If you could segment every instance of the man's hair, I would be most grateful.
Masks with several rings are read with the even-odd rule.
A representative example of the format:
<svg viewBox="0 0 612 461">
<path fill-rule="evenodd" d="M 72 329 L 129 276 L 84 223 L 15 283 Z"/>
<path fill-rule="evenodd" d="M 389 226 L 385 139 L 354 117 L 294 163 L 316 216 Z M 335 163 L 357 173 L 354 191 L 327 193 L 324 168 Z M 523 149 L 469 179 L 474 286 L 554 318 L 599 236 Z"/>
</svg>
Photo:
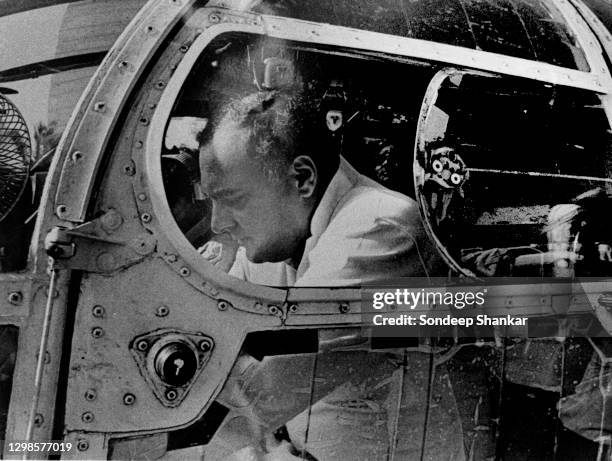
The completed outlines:
<svg viewBox="0 0 612 461">
<path fill-rule="evenodd" d="M 249 132 L 249 154 L 255 159 L 259 161 L 264 172 L 270 181 L 280 181 L 282 174 L 295 158 L 301 155 L 310 156 L 320 173 L 328 171 L 336 166 L 340 152 L 340 134 L 330 132 L 326 124 L 326 114 L 321 111 L 320 99 L 303 93 L 283 91 L 261 91 L 232 101 L 227 105 L 219 120 L 219 124 L 229 122 Z"/>
</svg>

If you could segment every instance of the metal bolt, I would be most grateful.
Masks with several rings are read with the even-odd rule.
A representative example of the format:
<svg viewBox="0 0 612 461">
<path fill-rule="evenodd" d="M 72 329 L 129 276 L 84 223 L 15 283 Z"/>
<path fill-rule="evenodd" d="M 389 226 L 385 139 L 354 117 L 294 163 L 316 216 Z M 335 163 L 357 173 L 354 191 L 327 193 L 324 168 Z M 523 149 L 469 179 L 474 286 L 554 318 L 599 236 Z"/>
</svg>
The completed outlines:
<svg viewBox="0 0 612 461">
<path fill-rule="evenodd" d="M 186 267 L 182 267 L 180 270 L 180 275 L 184 277 L 186 277 L 190 275 L 191 273 L 190 269 Z"/>
<path fill-rule="evenodd" d="M 94 418 L 94 414 L 91 412 L 84 412 L 81 417 L 82 421 L 86 423 L 90 423 L 93 422 Z"/>
<path fill-rule="evenodd" d="M 37 427 L 41 427 L 44 422 L 44 418 L 42 414 L 38 413 L 36 413 L 34 420 L 34 425 Z"/>
<path fill-rule="evenodd" d="M 141 340 L 137 343 L 136 347 L 138 350 L 143 352 L 147 350 L 149 346 L 147 341 L 145 340 Z"/>
<path fill-rule="evenodd" d="M 278 307 L 273 305 L 269 305 L 271 306 L 268 306 L 268 310 L 269 314 L 274 315 L 278 315 L 279 313 L 280 312 Z"/>
<path fill-rule="evenodd" d="M 80 451 L 87 451 L 89 447 L 89 444 L 87 440 L 81 439 L 77 441 L 77 449 Z"/>
<path fill-rule="evenodd" d="M 294 313 L 298 311 L 298 306 L 296 304 L 292 304 L 291 306 L 290 304 L 289 311 L 292 313 Z"/>
<path fill-rule="evenodd" d="M 136 399 L 136 398 L 133 394 L 129 393 L 126 393 L 123 397 L 123 402 L 124 404 L 129 406 L 134 404 Z"/>
<path fill-rule="evenodd" d="M 218 309 L 221 311 L 225 311 L 228 309 L 229 305 L 230 304 L 225 301 L 219 301 L 218 304 Z"/>
<path fill-rule="evenodd" d="M 346 303 L 341 303 L 339 306 L 339 311 L 344 314 L 349 312 L 350 310 L 350 306 Z"/>
<path fill-rule="evenodd" d="M 158 307 L 155 314 L 158 317 L 166 317 L 169 313 L 169 309 L 167 306 L 163 305 L 162 305 Z"/>
<path fill-rule="evenodd" d="M 148 223 L 151 222 L 152 218 L 152 216 L 148 213 L 144 213 L 141 215 L 141 219 L 144 223 Z"/>
<path fill-rule="evenodd" d="M 209 21 L 214 24 L 219 23 L 221 20 L 221 18 L 219 14 L 217 13 L 211 13 L 209 16 Z"/>
<path fill-rule="evenodd" d="M 74 162 L 76 162 L 80 160 L 83 156 L 83 153 L 79 151 L 74 151 L 71 157 Z"/>
<path fill-rule="evenodd" d="M 178 396 L 177 392 L 175 390 L 171 389 L 165 393 L 166 398 L 169 400 L 175 400 Z"/>
<path fill-rule="evenodd" d="M 132 176 L 135 174 L 135 168 L 133 164 L 131 163 L 124 165 L 123 170 L 125 175 Z"/>
<path fill-rule="evenodd" d="M 18 305 L 21 304 L 23 300 L 23 296 L 22 292 L 18 291 L 14 291 L 16 292 L 10 292 L 8 296 L 8 302 L 14 305 Z"/>
<path fill-rule="evenodd" d="M 98 327 L 94 327 L 91 331 L 92 336 L 95 338 L 99 338 L 103 336 L 104 335 L 104 331 L 102 328 Z"/>
<path fill-rule="evenodd" d="M 103 318 L 105 314 L 105 310 L 103 306 L 99 305 L 95 305 L 92 310 L 92 315 L 97 318 Z"/>
<path fill-rule="evenodd" d="M 144 193 L 140 193 L 139 195 L 138 193 L 137 199 L 141 201 L 145 201 L 147 199 L 147 195 Z"/>
<path fill-rule="evenodd" d="M 84 396 L 87 401 L 92 401 L 96 399 L 97 397 L 97 393 L 95 389 L 89 389 L 85 392 Z"/>
<path fill-rule="evenodd" d="M 207 352 L 211 350 L 212 346 L 211 342 L 209 340 L 205 339 L 206 340 L 202 340 L 199 344 L 200 350 L 204 351 L 202 352 Z"/>
</svg>

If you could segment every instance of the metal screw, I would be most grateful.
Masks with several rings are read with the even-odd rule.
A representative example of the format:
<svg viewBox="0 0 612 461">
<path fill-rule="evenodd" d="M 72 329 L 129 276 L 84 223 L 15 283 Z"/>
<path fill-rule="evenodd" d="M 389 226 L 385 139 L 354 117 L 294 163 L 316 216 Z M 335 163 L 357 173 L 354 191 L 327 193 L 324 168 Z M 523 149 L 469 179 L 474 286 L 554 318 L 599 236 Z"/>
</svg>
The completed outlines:
<svg viewBox="0 0 612 461">
<path fill-rule="evenodd" d="M 168 400 L 175 400 L 178 396 L 177 392 L 175 390 L 171 389 L 167 391 L 165 395 Z"/>
<path fill-rule="evenodd" d="M 102 328 L 98 327 L 94 327 L 91 332 L 92 336 L 95 338 L 99 338 L 103 336 L 104 335 L 104 331 Z"/>
<path fill-rule="evenodd" d="M 144 213 L 141 215 L 141 219 L 144 223 L 148 223 L 151 222 L 152 218 L 152 216 L 148 213 Z"/>
<path fill-rule="evenodd" d="M 20 291 L 16 291 L 14 292 L 10 292 L 8 296 L 8 302 L 14 305 L 18 305 L 22 303 L 23 299 L 23 295 Z"/>
<path fill-rule="evenodd" d="M 349 312 L 350 310 L 350 306 L 346 303 L 341 303 L 339 306 L 339 311 L 344 314 Z"/>
<path fill-rule="evenodd" d="M 89 444 L 87 440 L 81 439 L 77 441 L 77 449 L 80 451 L 87 451 L 89 447 Z"/>
<path fill-rule="evenodd" d="M 180 275 L 184 277 L 186 277 L 190 275 L 191 273 L 190 269 L 186 267 L 182 267 L 180 270 Z"/>
<path fill-rule="evenodd" d="M 273 305 L 269 305 L 271 306 L 268 306 L 268 310 L 269 314 L 274 315 L 278 315 L 279 311 L 280 312 L 278 307 Z"/>
<path fill-rule="evenodd" d="M 87 401 L 92 401 L 96 399 L 97 397 L 97 393 L 95 389 L 89 389 L 85 392 L 84 396 Z"/>
<path fill-rule="evenodd" d="M 123 170 L 125 174 L 129 176 L 133 176 L 135 173 L 135 169 L 134 165 L 130 163 L 131 164 L 128 164 L 124 165 Z"/>
<path fill-rule="evenodd" d="M 82 152 L 78 151 L 74 151 L 72 154 L 72 160 L 75 162 L 79 161 L 83 156 Z"/>
<path fill-rule="evenodd" d="M 169 309 L 167 306 L 163 305 L 162 305 L 158 307 L 155 314 L 158 317 L 166 317 L 169 313 Z"/>
<path fill-rule="evenodd" d="M 94 414 L 91 412 L 84 412 L 81 417 L 82 421 L 86 423 L 90 423 L 93 422 L 94 418 Z"/>
<path fill-rule="evenodd" d="M 95 305 L 92 310 L 92 315 L 97 318 L 103 318 L 105 314 L 105 310 L 103 306 L 99 305 Z"/>
<path fill-rule="evenodd" d="M 290 304 L 289 311 L 292 313 L 294 313 L 298 311 L 298 306 L 296 304 L 292 304 L 291 306 Z"/>
<path fill-rule="evenodd" d="M 136 347 L 138 350 L 143 352 L 147 350 L 149 346 L 147 341 L 145 340 L 141 340 L 137 343 Z"/>
<path fill-rule="evenodd" d="M 200 350 L 204 351 L 202 352 L 207 352 L 211 350 L 212 346 L 211 342 L 209 340 L 205 339 L 206 340 L 202 340 L 199 344 Z"/>
<path fill-rule="evenodd" d="M 34 425 L 37 427 L 41 427 L 44 421 L 44 418 L 42 414 L 38 413 L 35 416 L 34 421 Z"/>
<path fill-rule="evenodd" d="M 219 301 L 218 304 L 218 308 L 220 311 L 224 311 L 228 309 L 229 305 L 230 304 L 225 301 Z"/>
<path fill-rule="evenodd" d="M 132 394 L 130 393 L 126 393 L 123 398 L 123 402 L 124 404 L 129 406 L 134 404 L 136 399 L 136 397 Z"/>
</svg>

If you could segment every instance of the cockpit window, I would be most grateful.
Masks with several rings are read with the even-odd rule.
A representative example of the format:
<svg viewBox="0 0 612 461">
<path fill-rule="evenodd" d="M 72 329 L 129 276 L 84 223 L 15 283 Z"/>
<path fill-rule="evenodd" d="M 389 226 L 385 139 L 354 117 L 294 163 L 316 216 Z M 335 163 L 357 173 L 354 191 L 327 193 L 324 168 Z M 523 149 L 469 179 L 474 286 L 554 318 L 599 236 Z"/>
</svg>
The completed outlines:
<svg viewBox="0 0 612 461">
<path fill-rule="evenodd" d="M 478 276 L 609 276 L 612 272 L 610 253 L 612 233 L 606 214 L 611 204 L 610 133 L 606 116 L 596 96 L 586 92 L 547 85 L 481 76 L 455 75 L 449 77 L 438 90 L 435 102 L 421 126 L 415 174 L 421 204 L 432 232 L 451 265 L 468 274 Z"/>
<path fill-rule="evenodd" d="M 255 7 L 254 11 L 343 26 L 447 44 L 528 59 L 584 71 L 589 70 L 584 54 L 562 14 L 552 0 L 437 0 L 400 1 L 346 0 L 331 2 L 318 0 L 306 2 L 287 0 L 267 0 Z"/>
</svg>

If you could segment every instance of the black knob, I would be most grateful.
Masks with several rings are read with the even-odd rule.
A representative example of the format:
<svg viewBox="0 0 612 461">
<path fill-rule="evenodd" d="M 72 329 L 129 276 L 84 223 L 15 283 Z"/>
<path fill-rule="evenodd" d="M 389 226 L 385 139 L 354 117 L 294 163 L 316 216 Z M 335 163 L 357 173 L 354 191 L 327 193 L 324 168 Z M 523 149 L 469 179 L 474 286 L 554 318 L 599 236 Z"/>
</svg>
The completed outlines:
<svg viewBox="0 0 612 461">
<path fill-rule="evenodd" d="M 161 380 L 165 383 L 174 386 L 182 386 L 191 380 L 195 375 L 198 365 L 198 359 L 195 350 L 186 343 L 178 342 L 172 342 L 162 347 L 157 354 L 155 358 L 155 370 Z"/>
</svg>

